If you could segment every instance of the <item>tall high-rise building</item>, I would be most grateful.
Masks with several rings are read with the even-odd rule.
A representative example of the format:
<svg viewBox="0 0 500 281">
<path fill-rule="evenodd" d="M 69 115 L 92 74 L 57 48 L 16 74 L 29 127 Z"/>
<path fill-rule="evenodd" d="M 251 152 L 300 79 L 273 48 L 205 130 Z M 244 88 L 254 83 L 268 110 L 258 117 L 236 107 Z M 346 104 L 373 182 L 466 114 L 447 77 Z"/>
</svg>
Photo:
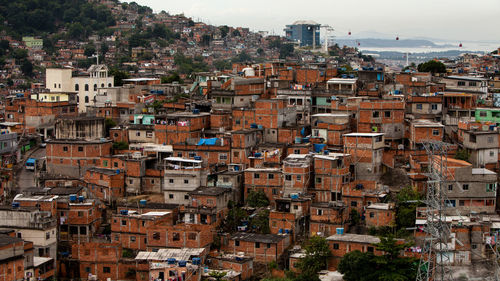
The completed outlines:
<svg viewBox="0 0 500 281">
<path fill-rule="evenodd" d="M 320 45 L 320 27 L 321 25 L 313 21 L 297 21 L 290 25 L 287 25 L 285 29 L 284 29 L 287 39 L 297 42 L 302 46 L 311 46 L 315 47 Z"/>
</svg>

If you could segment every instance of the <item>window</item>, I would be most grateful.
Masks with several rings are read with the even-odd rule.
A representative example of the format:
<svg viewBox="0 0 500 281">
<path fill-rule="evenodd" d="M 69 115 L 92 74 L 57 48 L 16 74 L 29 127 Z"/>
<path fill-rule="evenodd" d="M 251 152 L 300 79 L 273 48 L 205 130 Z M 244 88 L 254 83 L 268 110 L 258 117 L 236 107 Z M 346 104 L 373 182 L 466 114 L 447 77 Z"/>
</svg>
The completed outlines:
<svg viewBox="0 0 500 281">
<path fill-rule="evenodd" d="M 317 209 L 317 215 L 321 216 L 322 214 L 323 216 L 323 210 L 321 209 Z"/>
<path fill-rule="evenodd" d="M 64 152 L 68 152 L 68 147 L 66 146 L 64 146 L 63 149 Z"/>
<path fill-rule="evenodd" d="M 180 239 L 180 234 L 176 232 L 174 232 L 173 235 L 173 241 L 179 241 Z"/>
<path fill-rule="evenodd" d="M 239 240 L 235 240 L 235 246 L 240 246 L 240 241 Z"/>
<path fill-rule="evenodd" d="M 189 195 L 185 195 L 184 198 L 185 200 L 189 200 Z"/>
<path fill-rule="evenodd" d="M 453 190 L 453 185 L 451 184 L 449 185 L 448 186 L 448 190 L 451 191 Z"/>
<path fill-rule="evenodd" d="M 220 153 L 219 156 L 219 160 L 227 160 L 228 158 L 227 154 L 225 153 Z"/>
<path fill-rule="evenodd" d="M 268 179 L 274 179 L 274 174 L 268 174 Z"/>
<path fill-rule="evenodd" d="M 386 111 L 385 110 L 384 115 L 386 118 L 390 118 L 391 116 L 391 112 L 390 111 Z"/>
<path fill-rule="evenodd" d="M 487 112 L 485 111 L 481 111 L 479 112 L 480 116 L 481 117 L 487 117 Z"/>
<path fill-rule="evenodd" d="M 259 179 L 260 178 L 260 174 L 256 173 L 254 173 L 254 177 L 255 179 Z"/>
<path fill-rule="evenodd" d="M 108 166 L 108 161 L 107 160 L 103 160 L 103 166 L 106 167 Z"/>
<path fill-rule="evenodd" d="M 85 271 L 86 273 L 90 273 L 91 271 L 90 272 L 90 267 L 85 267 Z"/>
<path fill-rule="evenodd" d="M 378 115 L 380 114 L 379 111 L 373 111 L 372 113 L 372 117 L 375 118 L 381 117 Z"/>
<path fill-rule="evenodd" d="M 197 238 L 197 233 L 188 233 L 188 240 L 196 240 Z"/>
<path fill-rule="evenodd" d="M 94 84 L 94 91 L 97 91 L 97 84 Z"/>
<path fill-rule="evenodd" d="M 141 136 L 141 134 L 139 130 L 137 133 L 136 131 L 136 136 L 139 136 L 137 137 Z"/>
<path fill-rule="evenodd" d="M 134 236 L 130 236 L 130 242 L 135 242 L 136 241 L 136 237 Z"/>
<path fill-rule="evenodd" d="M 334 243 L 333 245 L 333 249 L 336 250 L 340 249 L 339 248 L 339 244 L 338 243 Z"/>
<path fill-rule="evenodd" d="M 172 184 L 174 183 L 174 179 L 169 179 L 169 183 Z"/>
<path fill-rule="evenodd" d="M 50 239 L 50 232 L 46 232 L 46 240 Z"/>
<path fill-rule="evenodd" d="M 233 153 L 233 157 L 235 158 L 239 158 L 239 153 L 240 152 L 236 151 L 234 152 Z"/>
<path fill-rule="evenodd" d="M 439 136 L 440 135 L 440 131 L 436 129 L 433 129 L 432 131 L 432 135 L 435 136 Z"/>
<path fill-rule="evenodd" d="M 293 208 L 294 206 L 294 210 L 298 210 L 298 205 L 294 205 Z"/>
<path fill-rule="evenodd" d="M 351 204 L 352 207 L 357 207 L 357 201 L 352 201 Z"/>
<path fill-rule="evenodd" d="M 108 87 L 112 87 L 112 84 L 110 83 L 108 83 Z"/>
<path fill-rule="evenodd" d="M 127 221 L 125 220 L 121 220 L 121 224 L 122 226 L 126 226 L 127 225 Z"/>
<path fill-rule="evenodd" d="M 436 104 L 432 104 L 431 107 L 432 110 L 437 110 L 438 109 L 438 105 Z"/>
<path fill-rule="evenodd" d="M 322 182 L 322 178 L 320 177 L 316 177 L 316 183 L 321 183 Z"/>
<path fill-rule="evenodd" d="M 101 83 L 101 88 L 104 88 L 105 84 L 104 86 L 104 83 Z"/>
<path fill-rule="evenodd" d="M 423 106 L 422 104 L 416 104 L 416 109 L 421 110 L 422 110 Z"/>
<path fill-rule="evenodd" d="M 153 239 L 156 240 L 160 240 L 160 233 L 158 232 L 154 232 L 153 235 Z"/>
<path fill-rule="evenodd" d="M 169 194 L 169 199 L 173 199 L 174 198 L 174 194 Z"/>
<path fill-rule="evenodd" d="M 490 151 L 489 155 L 490 153 L 490 157 L 493 157 L 494 155 L 494 151 Z"/>
<path fill-rule="evenodd" d="M 79 91 L 79 85 L 77 84 L 75 84 L 75 91 Z"/>
<path fill-rule="evenodd" d="M 369 215 L 370 218 L 374 218 L 374 213 L 372 212 L 370 212 Z"/>
<path fill-rule="evenodd" d="M 475 82 L 469 82 L 469 86 L 473 86 L 473 87 L 477 86 L 477 83 Z"/>
<path fill-rule="evenodd" d="M 469 184 L 464 184 L 463 183 L 462 188 L 464 191 L 469 190 Z"/>
<path fill-rule="evenodd" d="M 260 248 L 260 243 L 258 242 L 255 243 L 255 248 Z"/>
<path fill-rule="evenodd" d="M 367 252 L 372 252 L 373 254 L 374 250 L 374 247 L 367 247 Z"/>
<path fill-rule="evenodd" d="M 78 149 L 79 152 L 83 152 L 83 150 L 84 150 L 82 146 L 79 146 Z"/>
<path fill-rule="evenodd" d="M 487 139 L 488 143 L 493 143 L 493 137 L 488 137 Z"/>
<path fill-rule="evenodd" d="M 496 183 L 492 183 L 490 184 L 486 184 L 486 192 L 492 192 L 496 191 Z"/>
<path fill-rule="evenodd" d="M 85 91 L 89 91 L 89 85 L 87 84 L 86 83 L 84 87 Z"/>
<path fill-rule="evenodd" d="M 146 134 L 147 139 L 148 138 L 152 138 L 153 136 L 153 132 L 151 131 L 147 131 Z"/>
<path fill-rule="evenodd" d="M 78 217 L 83 217 L 84 213 L 83 211 L 78 211 Z"/>
<path fill-rule="evenodd" d="M 463 200 L 459 200 L 459 206 L 465 206 L 465 201 Z"/>
<path fill-rule="evenodd" d="M 477 249 L 477 244 L 472 244 L 471 247 L 473 249 Z"/>
<path fill-rule="evenodd" d="M 267 248 L 271 248 L 271 243 L 267 243 Z"/>
<path fill-rule="evenodd" d="M 188 179 L 184 179 L 184 184 L 189 184 L 189 180 Z"/>
<path fill-rule="evenodd" d="M 465 86 L 466 85 L 465 81 L 458 81 L 457 85 L 460 86 Z"/>
<path fill-rule="evenodd" d="M 277 195 L 278 194 L 277 189 L 273 188 L 272 190 L 272 194 L 275 195 Z"/>
<path fill-rule="evenodd" d="M 110 273 L 110 267 L 103 267 L 103 273 Z"/>
<path fill-rule="evenodd" d="M 87 96 L 85 96 L 85 103 L 89 103 L 89 97 Z"/>
<path fill-rule="evenodd" d="M 240 125 L 240 119 L 235 119 L 235 123 L 236 125 Z"/>
</svg>

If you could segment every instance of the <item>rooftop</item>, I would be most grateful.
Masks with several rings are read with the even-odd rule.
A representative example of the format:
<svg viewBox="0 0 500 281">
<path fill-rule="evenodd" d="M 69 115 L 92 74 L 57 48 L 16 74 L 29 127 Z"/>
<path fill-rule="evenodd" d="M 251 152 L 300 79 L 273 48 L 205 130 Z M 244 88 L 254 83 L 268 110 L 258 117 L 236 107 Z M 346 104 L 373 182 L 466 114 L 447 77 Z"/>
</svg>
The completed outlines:
<svg viewBox="0 0 500 281">
<path fill-rule="evenodd" d="M 210 187 L 206 188 L 199 188 L 189 193 L 192 196 L 200 195 L 211 196 L 217 196 L 225 193 L 226 192 L 230 192 L 230 189 L 219 187 Z"/>
<path fill-rule="evenodd" d="M 353 137 L 371 137 L 382 136 L 385 134 L 383 133 L 350 133 L 348 134 L 344 134 L 344 136 Z"/>
<path fill-rule="evenodd" d="M 166 261 L 170 258 L 173 258 L 179 261 L 180 260 L 186 261 L 190 260 L 194 257 L 198 257 L 204 253 L 205 249 L 203 248 L 182 248 L 178 249 L 174 248 L 168 248 L 164 249 L 159 249 L 158 252 L 148 252 L 142 251 L 138 253 L 135 259 L 138 260 L 164 261 Z"/>
<path fill-rule="evenodd" d="M 483 168 L 473 168 L 472 170 L 472 174 L 475 175 L 496 175 L 496 173 L 490 170 Z"/>
<path fill-rule="evenodd" d="M 331 236 L 330 236 L 325 240 L 332 241 L 336 241 L 355 242 L 362 243 L 375 244 L 380 242 L 380 240 L 378 237 L 369 235 L 351 234 L 336 234 Z"/>
<path fill-rule="evenodd" d="M 233 234 L 231 238 L 233 240 L 238 240 L 251 242 L 272 243 L 277 243 L 285 238 L 287 236 L 282 235 L 270 234 L 263 234 L 249 233 L 240 232 Z"/>
</svg>

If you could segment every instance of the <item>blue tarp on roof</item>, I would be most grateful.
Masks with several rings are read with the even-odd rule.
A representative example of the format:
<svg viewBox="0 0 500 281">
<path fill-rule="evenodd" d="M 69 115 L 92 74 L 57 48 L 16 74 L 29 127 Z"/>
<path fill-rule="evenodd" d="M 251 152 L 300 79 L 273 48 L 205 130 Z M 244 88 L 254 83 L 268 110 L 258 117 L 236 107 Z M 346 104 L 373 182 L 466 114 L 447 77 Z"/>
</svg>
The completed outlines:
<svg viewBox="0 0 500 281">
<path fill-rule="evenodd" d="M 326 144 L 314 144 L 314 151 L 317 153 L 321 152 L 326 146 Z"/>
<path fill-rule="evenodd" d="M 197 145 L 215 145 L 217 140 L 219 139 L 217 138 L 213 138 L 203 139 L 204 138 L 200 139 L 200 140 Z"/>
<path fill-rule="evenodd" d="M 26 164 L 35 164 L 36 160 L 35 158 L 29 158 L 26 162 Z"/>
</svg>

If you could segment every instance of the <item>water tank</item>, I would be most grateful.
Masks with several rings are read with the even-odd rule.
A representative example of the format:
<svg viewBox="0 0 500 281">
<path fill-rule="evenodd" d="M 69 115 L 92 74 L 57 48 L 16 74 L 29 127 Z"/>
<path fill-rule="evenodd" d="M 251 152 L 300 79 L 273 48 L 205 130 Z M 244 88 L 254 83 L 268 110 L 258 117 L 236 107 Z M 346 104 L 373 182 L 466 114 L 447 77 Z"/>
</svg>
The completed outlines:
<svg viewBox="0 0 500 281">
<path fill-rule="evenodd" d="M 200 112 L 200 110 L 198 109 L 193 109 L 192 112 L 194 114 L 199 114 Z"/>
<path fill-rule="evenodd" d="M 147 202 L 148 201 L 144 199 L 139 201 L 141 207 L 142 206 L 146 206 Z"/>
<path fill-rule="evenodd" d="M 202 160 L 201 156 L 194 156 L 194 159 L 197 160 Z"/>
<path fill-rule="evenodd" d="M 76 202 L 77 199 L 77 195 L 74 194 L 69 196 L 70 202 Z"/>
<path fill-rule="evenodd" d="M 120 169 L 118 169 L 114 172 L 116 172 L 116 174 L 120 174 Z"/>
<path fill-rule="evenodd" d="M 176 263 L 176 259 L 174 258 L 168 258 L 167 261 L 168 264 L 175 264 Z"/>
<path fill-rule="evenodd" d="M 195 265 L 200 265 L 201 263 L 201 259 L 196 257 L 192 259 L 192 264 Z"/>
<path fill-rule="evenodd" d="M 252 129 L 257 129 L 258 127 L 259 126 L 255 123 L 253 123 L 250 125 Z"/>
<path fill-rule="evenodd" d="M 330 151 L 328 150 L 324 150 L 323 154 L 324 152 L 324 155 L 329 155 Z"/>
<path fill-rule="evenodd" d="M 336 233 L 339 235 L 343 235 L 344 233 L 344 228 L 336 228 Z"/>
<path fill-rule="evenodd" d="M 254 157 L 260 157 L 263 155 L 260 153 L 256 153 L 255 152 Z"/>
<path fill-rule="evenodd" d="M 181 267 L 186 267 L 187 262 L 182 260 L 178 262 L 178 266 Z"/>
<path fill-rule="evenodd" d="M 19 208 L 20 207 L 20 203 L 18 202 L 13 202 L 12 205 L 13 208 Z"/>
<path fill-rule="evenodd" d="M 128 215 L 128 210 L 121 210 L 120 213 L 122 215 Z"/>
<path fill-rule="evenodd" d="M 300 144 L 302 140 L 302 138 L 300 137 L 296 137 L 295 139 L 295 143 Z"/>
<path fill-rule="evenodd" d="M 283 229 L 279 229 L 279 234 L 282 234 L 283 233 Z"/>
<path fill-rule="evenodd" d="M 78 200 L 80 203 L 84 202 L 84 198 L 85 200 L 84 196 L 80 196 L 79 195 Z"/>
<path fill-rule="evenodd" d="M 291 193 L 290 195 L 291 199 L 298 199 L 299 197 L 298 193 Z"/>
<path fill-rule="evenodd" d="M 289 229 L 285 229 L 285 233 L 288 234 L 290 234 L 290 230 Z"/>
<path fill-rule="evenodd" d="M 263 126 L 262 125 L 258 125 L 257 128 L 259 129 L 263 129 Z"/>
<path fill-rule="evenodd" d="M 241 71 L 243 72 L 245 77 L 251 77 L 255 76 L 255 70 L 253 68 L 249 67 L 245 68 Z"/>
</svg>

